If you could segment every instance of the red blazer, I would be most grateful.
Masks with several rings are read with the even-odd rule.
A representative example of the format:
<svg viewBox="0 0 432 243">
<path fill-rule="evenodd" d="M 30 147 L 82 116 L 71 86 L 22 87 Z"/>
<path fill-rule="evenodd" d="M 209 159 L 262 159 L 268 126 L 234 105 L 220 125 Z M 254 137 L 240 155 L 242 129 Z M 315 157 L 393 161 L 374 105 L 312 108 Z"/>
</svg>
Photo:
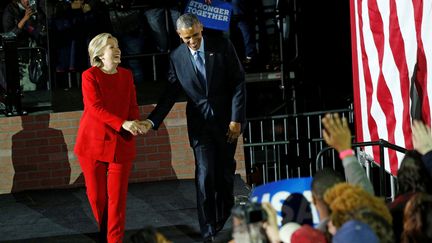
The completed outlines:
<svg viewBox="0 0 432 243">
<path fill-rule="evenodd" d="M 82 89 L 84 105 L 84 111 L 81 119 L 74 151 L 78 156 L 84 157 L 106 162 L 132 160 L 134 159 L 136 154 L 135 139 L 133 135 L 126 131 L 121 127 L 125 120 L 134 120 L 139 119 L 139 111 L 136 99 L 136 93 L 131 71 L 124 68 L 118 67 L 116 74 L 106 74 L 96 67 L 92 67 L 82 73 Z"/>
</svg>

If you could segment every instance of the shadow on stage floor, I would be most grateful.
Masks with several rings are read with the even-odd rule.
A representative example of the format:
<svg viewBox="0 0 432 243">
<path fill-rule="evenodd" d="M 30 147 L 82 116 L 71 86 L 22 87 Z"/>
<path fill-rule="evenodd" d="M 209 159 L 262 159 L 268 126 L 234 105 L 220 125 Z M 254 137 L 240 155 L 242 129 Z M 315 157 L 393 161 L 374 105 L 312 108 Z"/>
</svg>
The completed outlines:
<svg viewBox="0 0 432 243">
<path fill-rule="evenodd" d="M 46 242 L 51 243 L 72 242 L 76 243 L 87 242 L 97 242 L 97 226 L 92 216 L 90 207 L 86 197 L 84 188 L 41 190 L 0 195 L 0 242 Z M 176 180 L 168 181 L 130 184 L 128 194 L 126 224 L 126 230 L 124 242 L 129 242 L 130 235 L 147 226 L 153 226 L 170 240 L 176 243 L 186 243 L 201 242 L 196 209 L 194 180 Z M 249 195 L 249 189 L 240 177 L 236 175 L 235 186 L 235 195 L 237 199 L 243 199 Z M 216 239 L 217 242 L 227 242 L 230 238 L 231 228 L 229 223 L 219 234 Z"/>
</svg>

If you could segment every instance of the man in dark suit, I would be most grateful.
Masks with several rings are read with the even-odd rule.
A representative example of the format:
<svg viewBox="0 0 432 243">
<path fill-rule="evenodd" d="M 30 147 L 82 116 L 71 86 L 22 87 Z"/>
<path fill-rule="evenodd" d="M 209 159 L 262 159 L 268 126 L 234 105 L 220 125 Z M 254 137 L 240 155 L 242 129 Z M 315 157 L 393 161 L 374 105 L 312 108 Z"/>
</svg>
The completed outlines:
<svg viewBox="0 0 432 243">
<path fill-rule="evenodd" d="M 198 213 L 201 232 L 205 242 L 213 241 L 216 233 L 221 230 L 229 215 L 234 202 L 233 190 L 234 176 L 236 165 L 234 157 L 238 137 L 244 127 L 245 117 L 245 89 L 244 72 L 233 46 L 229 40 L 222 38 L 213 39 L 202 36 L 203 25 L 194 14 L 183 14 L 176 22 L 177 32 L 184 43 L 174 50 L 170 56 L 170 67 L 168 73 L 169 84 L 166 92 L 148 118 L 147 122 L 152 124 L 153 129 L 157 129 L 174 104 L 179 93 L 183 90 L 186 94 L 188 101 L 186 111 L 190 144 L 193 149 L 196 163 L 195 175 Z"/>
</svg>

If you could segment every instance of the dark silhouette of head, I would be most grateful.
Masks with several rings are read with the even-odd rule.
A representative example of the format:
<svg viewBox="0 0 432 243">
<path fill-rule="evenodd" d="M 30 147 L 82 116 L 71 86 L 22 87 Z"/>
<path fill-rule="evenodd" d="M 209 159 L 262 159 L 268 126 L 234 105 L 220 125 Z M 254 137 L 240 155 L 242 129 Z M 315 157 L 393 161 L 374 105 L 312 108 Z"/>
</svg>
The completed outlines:
<svg viewBox="0 0 432 243">
<path fill-rule="evenodd" d="M 432 195 L 424 193 L 418 193 L 410 199 L 406 205 L 404 212 L 404 218 L 402 238 L 401 242 L 432 242 Z"/>
<path fill-rule="evenodd" d="M 306 224 L 313 225 L 313 221 L 312 212 L 309 201 L 302 194 L 298 193 L 293 193 L 283 202 L 282 209 L 282 225 L 291 222 L 295 222 L 301 225 Z"/>
<path fill-rule="evenodd" d="M 312 183 L 312 192 L 314 196 L 318 199 L 323 199 L 325 192 L 330 188 L 337 184 L 345 181 L 341 175 L 332 169 L 330 168 L 324 168 L 321 170 L 316 172 L 316 173 L 313 178 Z"/>
<path fill-rule="evenodd" d="M 413 151 L 407 151 L 401 163 L 401 165 L 398 171 L 398 194 L 403 194 L 411 192 L 423 192 L 432 193 L 432 181 L 431 177 L 422 160 L 421 155 L 417 151 L 411 150 Z"/>
<path fill-rule="evenodd" d="M 330 211 L 329 207 L 324 200 L 324 195 L 326 191 L 332 187 L 337 184 L 345 181 L 343 177 L 337 172 L 330 168 L 324 168 L 316 173 L 313 178 L 311 188 L 312 186 L 312 201 L 316 208 L 319 214 L 320 221 L 324 220 L 329 217 Z"/>
</svg>

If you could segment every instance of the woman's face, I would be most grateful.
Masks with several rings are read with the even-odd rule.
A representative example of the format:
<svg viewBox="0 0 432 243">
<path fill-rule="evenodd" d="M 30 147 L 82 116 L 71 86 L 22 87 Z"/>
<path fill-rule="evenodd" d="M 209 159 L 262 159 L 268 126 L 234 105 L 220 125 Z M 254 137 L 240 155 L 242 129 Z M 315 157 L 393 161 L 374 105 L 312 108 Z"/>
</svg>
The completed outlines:
<svg viewBox="0 0 432 243">
<path fill-rule="evenodd" d="M 100 55 L 100 58 L 105 66 L 117 65 L 118 64 L 121 62 L 121 52 L 119 48 L 118 44 L 116 40 L 112 38 L 109 38 L 105 47 L 103 50 L 103 53 L 101 57 Z"/>
<path fill-rule="evenodd" d="M 29 0 L 20 0 L 21 5 L 25 8 L 28 8 L 29 6 Z"/>
</svg>

